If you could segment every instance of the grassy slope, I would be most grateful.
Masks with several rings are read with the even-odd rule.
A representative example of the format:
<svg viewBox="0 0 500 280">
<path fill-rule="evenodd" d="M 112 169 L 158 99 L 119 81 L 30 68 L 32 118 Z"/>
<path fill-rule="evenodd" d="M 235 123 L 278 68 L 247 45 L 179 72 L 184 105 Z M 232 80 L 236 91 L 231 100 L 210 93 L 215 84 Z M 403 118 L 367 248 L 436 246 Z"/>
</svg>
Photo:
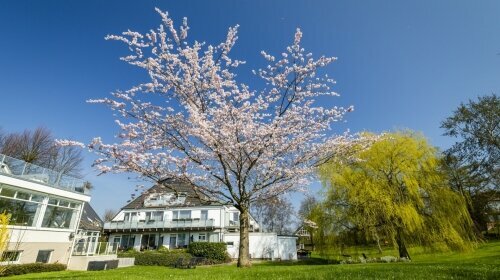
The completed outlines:
<svg viewBox="0 0 500 280">
<path fill-rule="evenodd" d="M 139 266 L 108 271 L 90 272 L 78 272 L 70 271 L 32 274 L 10 277 L 5 279 L 143 279 L 260 279 L 377 279 L 500 279 L 500 241 L 480 246 L 478 250 L 468 253 L 425 254 L 415 255 L 413 263 L 368 264 L 346 265 L 308 265 L 277 263 L 256 264 L 251 269 L 239 269 L 232 265 L 227 265 L 211 267 L 199 267 L 195 269 L 175 269 L 160 267 L 149 267 Z"/>
</svg>

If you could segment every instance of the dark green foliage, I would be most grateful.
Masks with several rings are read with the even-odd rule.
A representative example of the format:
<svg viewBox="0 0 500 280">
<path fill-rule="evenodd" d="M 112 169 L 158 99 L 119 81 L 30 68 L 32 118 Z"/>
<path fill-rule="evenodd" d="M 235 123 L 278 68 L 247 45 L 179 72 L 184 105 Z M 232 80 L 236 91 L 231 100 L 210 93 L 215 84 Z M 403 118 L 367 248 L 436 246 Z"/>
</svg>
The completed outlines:
<svg viewBox="0 0 500 280">
<path fill-rule="evenodd" d="M 202 242 L 191 242 L 188 247 L 188 252 L 197 257 L 202 257 L 206 258 L 214 263 L 222 263 L 231 261 L 231 259 L 227 253 L 226 248 L 226 244 L 221 242 L 216 243 Z"/>
<path fill-rule="evenodd" d="M 442 122 L 441 127 L 445 131 L 444 135 L 456 138 L 456 143 L 445 152 L 446 156 L 443 165 L 449 176 L 450 185 L 466 199 L 468 210 L 478 231 L 487 231 L 488 213 L 492 212 L 491 202 L 498 199 L 500 180 L 500 98 L 495 94 L 490 94 L 462 104 L 447 118 Z"/>
<path fill-rule="evenodd" d="M 42 263 L 29 263 L 27 264 L 23 264 L 7 265 L 4 271 L 0 275 L 1 277 L 6 276 L 26 274 L 31 273 L 46 272 L 57 271 L 61 271 L 66 270 L 66 265 L 57 263 L 50 264 Z"/>
<path fill-rule="evenodd" d="M 131 251 L 119 253 L 119 257 L 135 257 L 135 265 L 154 266 L 174 266 L 179 259 L 184 259 L 189 260 L 193 256 L 185 251 L 187 250 L 168 250 L 164 251 L 145 251 L 143 252 Z"/>
</svg>

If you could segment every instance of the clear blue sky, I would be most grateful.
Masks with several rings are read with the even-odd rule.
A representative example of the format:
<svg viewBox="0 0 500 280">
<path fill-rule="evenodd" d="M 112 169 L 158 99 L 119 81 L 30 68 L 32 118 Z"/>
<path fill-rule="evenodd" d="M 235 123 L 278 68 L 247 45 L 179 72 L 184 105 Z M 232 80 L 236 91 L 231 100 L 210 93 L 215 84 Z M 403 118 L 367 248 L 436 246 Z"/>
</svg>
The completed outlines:
<svg viewBox="0 0 500 280">
<path fill-rule="evenodd" d="M 500 1 L 271 1 L 135 1 L 40 1 L 2 0 L 0 4 L 0 126 L 5 131 L 19 131 L 43 125 L 51 129 L 58 138 L 69 138 L 85 142 L 98 135 L 111 141 L 117 129 L 107 108 L 85 103 L 87 99 L 105 97 L 117 89 L 125 89 L 144 80 L 144 73 L 118 60 L 127 50 L 123 44 L 103 40 L 105 34 L 116 34 L 128 29 L 146 31 L 159 25 L 159 17 L 154 11 L 155 6 L 168 11 L 178 21 L 187 15 L 191 27 L 190 38 L 215 44 L 222 40 L 229 26 L 240 24 L 239 42 L 233 55 L 248 62 L 243 71 L 263 66 L 259 54 L 262 49 L 278 54 L 292 39 L 296 26 L 304 32 L 303 45 L 316 55 L 325 54 L 340 58 L 329 70 L 329 74 L 338 81 L 336 90 L 343 96 L 326 105 L 355 105 L 355 111 L 347 116 L 346 122 L 337 128 L 338 134 L 348 128 L 352 131 L 368 130 L 377 132 L 399 128 L 408 128 L 423 132 L 434 145 L 445 148 L 451 144 L 451 140 L 441 136 L 440 121 L 450 114 L 461 102 L 477 96 L 500 91 Z M 115 175 L 96 177 L 90 166 L 92 155 L 86 153 L 86 178 L 95 184 L 92 203 L 100 214 L 107 208 L 120 208 L 129 197 L 135 184 L 124 177 Z"/>
</svg>

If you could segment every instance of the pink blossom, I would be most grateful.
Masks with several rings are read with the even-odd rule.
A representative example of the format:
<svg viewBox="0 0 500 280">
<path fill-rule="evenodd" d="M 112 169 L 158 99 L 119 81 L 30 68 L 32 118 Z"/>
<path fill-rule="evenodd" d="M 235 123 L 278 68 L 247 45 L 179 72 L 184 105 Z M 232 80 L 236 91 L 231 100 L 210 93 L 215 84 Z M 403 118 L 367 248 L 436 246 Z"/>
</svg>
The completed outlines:
<svg viewBox="0 0 500 280">
<path fill-rule="evenodd" d="M 353 109 L 340 107 L 324 108 L 317 103 L 318 97 L 339 95 L 332 90 L 335 83 L 330 77 L 320 74 L 319 70 L 334 62 L 337 58 L 322 56 L 315 59 L 301 47 L 302 32 L 297 28 L 293 42 L 278 59 L 265 52 L 261 53 L 270 65 L 253 72 L 266 84 L 261 88 L 254 88 L 236 80 L 236 68 L 244 62 L 229 57 L 237 39 L 238 26 L 229 28 L 225 40 L 216 46 L 198 42 L 187 43 L 186 38 L 189 29 L 186 18 L 178 31 L 168 13 L 157 10 L 163 21 L 159 27 L 144 34 L 128 30 L 120 35 L 108 35 L 106 39 L 124 42 L 131 51 L 122 60 L 147 72 L 150 80 L 128 90 L 116 92 L 111 98 L 94 99 L 87 102 L 104 104 L 116 113 L 119 130 L 116 144 L 103 143 L 100 138 L 95 138 L 88 147 L 101 157 L 93 163 L 102 173 L 115 172 L 135 172 L 143 178 L 158 182 L 168 178 L 176 178 L 189 182 L 197 192 L 218 201 L 228 201 L 240 205 L 248 205 L 252 202 L 303 188 L 313 176 L 317 165 L 331 157 L 347 151 L 356 138 L 348 135 L 332 135 L 331 126 Z"/>
</svg>

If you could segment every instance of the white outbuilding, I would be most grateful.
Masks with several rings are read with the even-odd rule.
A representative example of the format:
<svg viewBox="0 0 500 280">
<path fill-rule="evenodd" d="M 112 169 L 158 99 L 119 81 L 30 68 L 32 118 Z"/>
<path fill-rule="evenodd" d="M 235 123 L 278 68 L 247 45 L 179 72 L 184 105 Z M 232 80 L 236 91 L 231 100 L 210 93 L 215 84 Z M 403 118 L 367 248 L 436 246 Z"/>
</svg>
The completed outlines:
<svg viewBox="0 0 500 280">
<path fill-rule="evenodd" d="M 278 235 L 272 232 L 267 233 L 263 232 L 251 232 L 249 235 L 249 245 L 250 257 L 253 259 L 285 260 L 297 260 L 296 242 L 297 236 Z M 224 236 L 224 241 L 227 245 L 227 251 L 232 258 L 237 258 L 239 249 L 239 239 L 240 241 L 239 233 L 226 233 Z"/>
</svg>

